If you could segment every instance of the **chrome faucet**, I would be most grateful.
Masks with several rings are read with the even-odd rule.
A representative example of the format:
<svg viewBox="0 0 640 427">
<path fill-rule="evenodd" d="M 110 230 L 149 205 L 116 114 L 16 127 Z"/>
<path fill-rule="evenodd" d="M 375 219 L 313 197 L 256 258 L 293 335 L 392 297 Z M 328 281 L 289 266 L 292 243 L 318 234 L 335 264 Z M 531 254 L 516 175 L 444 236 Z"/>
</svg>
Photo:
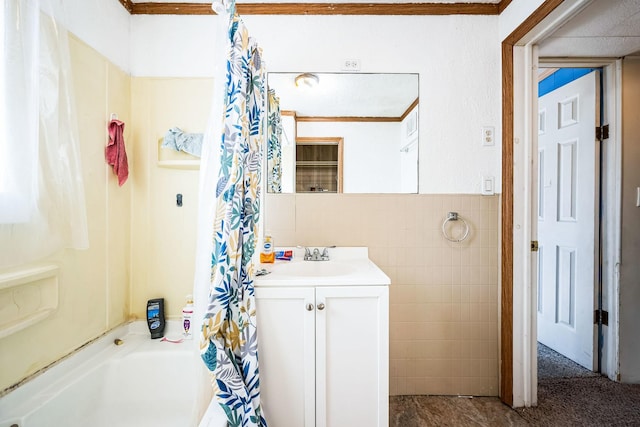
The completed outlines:
<svg viewBox="0 0 640 427">
<path fill-rule="evenodd" d="M 330 260 L 328 249 L 326 246 L 321 253 L 319 248 L 314 248 L 312 252 L 310 248 L 305 247 L 305 251 L 304 258 L 305 261 L 326 261 Z"/>
</svg>

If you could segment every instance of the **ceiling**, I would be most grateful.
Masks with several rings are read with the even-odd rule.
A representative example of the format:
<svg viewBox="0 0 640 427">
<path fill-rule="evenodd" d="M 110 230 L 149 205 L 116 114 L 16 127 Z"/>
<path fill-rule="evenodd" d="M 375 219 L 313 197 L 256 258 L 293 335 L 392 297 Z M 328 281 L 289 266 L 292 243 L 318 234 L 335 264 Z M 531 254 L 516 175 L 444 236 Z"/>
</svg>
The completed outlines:
<svg viewBox="0 0 640 427">
<path fill-rule="evenodd" d="M 402 116 L 418 97 L 418 74 L 378 74 L 356 73 L 315 73 L 320 78 L 317 86 L 312 88 L 295 86 L 295 77 L 300 73 L 268 73 L 268 80 L 269 88 L 274 89 L 276 94 L 280 99 L 280 109 L 295 111 L 298 116 L 307 117 L 383 117 L 398 118 Z"/>
<path fill-rule="evenodd" d="M 587 7 L 558 29 L 540 44 L 539 56 L 544 57 L 620 57 L 632 54 L 640 54 L 640 0 L 594 0 Z"/>
</svg>

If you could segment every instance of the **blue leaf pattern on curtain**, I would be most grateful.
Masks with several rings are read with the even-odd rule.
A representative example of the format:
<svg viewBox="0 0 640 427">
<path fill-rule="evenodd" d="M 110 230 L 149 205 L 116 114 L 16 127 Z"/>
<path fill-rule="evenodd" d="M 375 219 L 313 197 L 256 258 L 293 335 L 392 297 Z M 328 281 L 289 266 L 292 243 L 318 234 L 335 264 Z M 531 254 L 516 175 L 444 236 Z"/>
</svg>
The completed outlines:
<svg viewBox="0 0 640 427">
<path fill-rule="evenodd" d="M 282 193 L 281 183 L 282 175 L 281 161 L 282 157 L 281 148 L 282 128 L 281 117 L 280 102 L 273 89 L 269 89 L 268 94 L 268 115 L 267 124 L 268 131 L 267 160 L 267 172 L 268 188 L 270 192 L 277 193 Z"/>
<path fill-rule="evenodd" d="M 204 317 L 200 344 L 201 356 L 211 375 L 214 392 L 219 403 L 225 412 L 230 426 L 267 426 L 261 412 L 255 303 L 253 278 L 255 269 L 252 260 L 255 249 L 260 206 L 261 152 L 264 137 L 263 132 L 265 102 L 264 71 L 259 48 L 249 36 L 246 27 L 235 11 L 235 4 L 231 3 L 229 37 L 231 44 L 227 66 L 224 126 L 221 145 L 221 162 L 216 192 L 216 209 L 214 227 L 214 252 L 212 256 L 212 274 L 207 311 Z"/>
</svg>

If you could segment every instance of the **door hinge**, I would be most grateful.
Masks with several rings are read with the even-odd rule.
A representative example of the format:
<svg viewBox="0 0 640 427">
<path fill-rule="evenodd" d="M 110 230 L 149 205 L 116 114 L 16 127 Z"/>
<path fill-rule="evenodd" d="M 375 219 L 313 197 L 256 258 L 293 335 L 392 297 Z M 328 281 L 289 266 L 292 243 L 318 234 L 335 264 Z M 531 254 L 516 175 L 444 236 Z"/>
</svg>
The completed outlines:
<svg viewBox="0 0 640 427">
<path fill-rule="evenodd" d="M 608 312 L 604 310 L 594 310 L 594 324 L 597 324 L 608 325 Z"/>
<path fill-rule="evenodd" d="M 596 139 L 602 141 L 608 139 L 609 139 L 609 126 L 608 124 L 600 127 L 596 127 Z"/>
<path fill-rule="evenodd" d="M 533 240 L 532 242 L 531 240 L 531 251 L 533 252 L 537 252 L 539 249 L 539 244 L 537 240 Z"/>
</svg>

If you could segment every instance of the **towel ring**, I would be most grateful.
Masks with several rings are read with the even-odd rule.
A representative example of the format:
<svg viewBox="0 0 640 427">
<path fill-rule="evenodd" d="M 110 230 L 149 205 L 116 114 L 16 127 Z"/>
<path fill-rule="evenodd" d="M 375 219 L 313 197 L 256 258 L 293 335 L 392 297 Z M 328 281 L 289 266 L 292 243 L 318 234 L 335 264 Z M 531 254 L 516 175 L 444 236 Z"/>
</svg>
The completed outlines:
<svg viewBox="0 0 640 427">
<path fill-rule="evenodd" d="M 463 218 L 459 216 L 457 212 L 448 212 L 447 216 L 442 224 L 442 231 L 444 238 L 451 242 L 458 243 L 464 241 L 468 237 L 469 231 L 469 227 L 467 223 Z M 450 221 L 457 221 L 461 220 L 464 226 L 464 231 L 461 236 L 462 237 L 456 238 L 449 236 L 446 229 L 446 224 Z"/>
</svg>

